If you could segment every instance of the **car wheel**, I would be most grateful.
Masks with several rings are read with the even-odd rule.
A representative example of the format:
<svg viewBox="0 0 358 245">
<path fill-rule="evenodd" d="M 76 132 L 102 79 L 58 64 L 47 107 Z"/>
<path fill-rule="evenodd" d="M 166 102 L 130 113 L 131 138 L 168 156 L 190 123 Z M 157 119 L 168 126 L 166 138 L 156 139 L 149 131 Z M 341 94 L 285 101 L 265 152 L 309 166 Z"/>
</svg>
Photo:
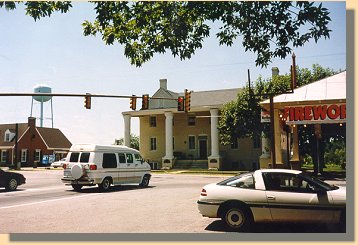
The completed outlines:
<svg viewBox="0 0 358 245">
<path fill-rule="evenodd" d="M 141 187 L 148 187 L 150 179 L 149 175 L 145 175 L 143 178 L 141 183 L 140 184 Z"/>
<path fill-rule="evenodd" d="M 72 188 L 76 191 L 80 191 L 82 189 L 83 185 L 76 184 L 72 184 Z"/>
<path fill-rule="evenodd" d="M 249 209 L 241 207 L 230 207 L 226 209 L 222 218 L 223 220 L 230 229 L 236 231 L 249 231 L 252 225 L 253 221 L 252 215 Z"/>
<path fill-rule="evenodd" d="M 5 189 L 9 191 L 13 191 L 17 189 L 18 183 L 16 179 L 13 178 L 9 180 L 6 188 Z"/>
<path fill-rule="evenodd" d="M 99 184 L 99 189 L 102 191 L 108 191 L 111 185 L 111 180 L 110 182 L 109 178 L 105 178 L 102 182 L 103 183 Z"/>
</svg>

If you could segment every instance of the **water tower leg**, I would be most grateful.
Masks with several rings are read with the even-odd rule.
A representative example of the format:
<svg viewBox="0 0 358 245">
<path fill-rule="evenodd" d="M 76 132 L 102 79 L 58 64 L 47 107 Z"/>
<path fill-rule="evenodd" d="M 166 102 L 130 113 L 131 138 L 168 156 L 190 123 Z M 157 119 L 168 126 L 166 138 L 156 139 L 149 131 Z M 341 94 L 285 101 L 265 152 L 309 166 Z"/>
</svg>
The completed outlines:
<svg viewBox="0 0 358 245">
<path fill-rule="evenodd" d="M 32 117 L 33 107 L 33 97 L 32 99 L 31 108 L 31 112 L 30 116 Z"/>
<path fill-rule="evenodd" d="M 53 129 L 53 110 L 52 97 L 51 99 L 51 115 L 52 127 Z"/>
<path fill-rule="evenodd" d="M 40 127 L 43 127 L 43 96 L 41 99 L 41 110 L 40 123 Z"/>
</svg>

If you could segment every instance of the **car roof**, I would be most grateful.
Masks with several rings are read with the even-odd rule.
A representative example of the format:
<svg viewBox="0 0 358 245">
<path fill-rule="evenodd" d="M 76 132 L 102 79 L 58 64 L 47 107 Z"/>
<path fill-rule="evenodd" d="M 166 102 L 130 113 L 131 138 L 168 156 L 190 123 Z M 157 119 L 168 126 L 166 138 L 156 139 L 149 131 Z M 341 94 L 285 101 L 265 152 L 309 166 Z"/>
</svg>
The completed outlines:
<svg viewBox="0 0 358 245">
<path fill-rule="evenodd" d="M 261 172 L 263 173 L 267 172 L 284 173 L 298 174 L 302 173 L 302 171 L 289 169 L 259 169 L 261 170 L 256 170 Z"/>
</svg>

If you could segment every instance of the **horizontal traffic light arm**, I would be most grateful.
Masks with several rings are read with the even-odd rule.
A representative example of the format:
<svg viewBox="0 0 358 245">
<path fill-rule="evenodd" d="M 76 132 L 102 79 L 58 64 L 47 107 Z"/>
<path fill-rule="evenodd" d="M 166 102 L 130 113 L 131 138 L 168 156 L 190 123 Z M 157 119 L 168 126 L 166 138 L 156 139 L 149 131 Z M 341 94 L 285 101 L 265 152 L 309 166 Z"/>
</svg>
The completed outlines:
<svg viewBox="0 0 358 245">
<path fill-rule="evenodd" d="M 142 99 L 142 96 L 122 95 L 114 95 L 94 94 L 80 94 L 52 93 L 0 93 L 0 97 L 3 96 L 9 96 L 7 97 L 14 96 L 44 96 L 63 97 L 84 97 L 86 96 L 104 98 L 133 98 L 133 97 L 137 98 Z M 155 97 L 148 97 L 151 99 L 158 99 L 173 100 L 177 100 L 177 98 L 156 97 Z"/>
</svg>

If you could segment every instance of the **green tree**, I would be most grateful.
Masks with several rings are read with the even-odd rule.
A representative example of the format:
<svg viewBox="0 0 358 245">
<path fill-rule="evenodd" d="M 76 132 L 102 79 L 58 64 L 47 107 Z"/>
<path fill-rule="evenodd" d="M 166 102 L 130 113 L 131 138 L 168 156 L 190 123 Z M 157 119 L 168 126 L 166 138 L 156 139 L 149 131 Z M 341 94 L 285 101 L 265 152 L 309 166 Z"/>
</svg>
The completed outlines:
<svg viewBox="0 0 358 245">
<path fill-rule="evenodd" d="M 130 139 L 130 147 L 135 149 L 139 150 L 139 136 L 137 136 L 133 134 L 131 134 Z M 114 143 L 114 145 L 124 145 L 124 138 L 119 138 L 121 139 L 116 139 Z"/>
<path fill-rule="evenodd" d="M 133 65 L 140 66 L 152 58 L 154 54 L 170 51 L 172 55 L 181 59 L 190 59 L 197 49 L 200 49 L 205 38 L 210 36 L 210 23 L 215 22 L 220 23 L 219 31 L 215 33 L 220 45 L 233 45 L 240 40 L 245 51 L 250 51 L 256 54 L 256 66 L 267 66 L 274 57 L 284 58 L 292 52 L 291 47 L 300 47 L 313 39 L 316 43 L 321 37 L 330 38 L 330 31 L 327 26 L 331 20 L 329 16 L 329 11 L 320 4 L 300 1 L 295 2 L 283 1 L 266 2 L 254 1 L 187 2 L 183 1 L 140 1 L 132 2 L 98 1 L 93 3 L 96 16 L 94 21 L 83 21 L 83 32 L 86 36 L 100 34 L 106 45 L 111 45 L 117 42 L 124 45 L 124 53 Z M 67 13 L 72 6 L 70 2 L 24 2 L 26 14 L 32 17 L 36 20 L 49 15 L 56 11 Z M 15 2 L 0 2 L 0 7 L 5 7 L 8 11 L 16 8 Z"/>
<path fill-rule="evenodd" d="M 255 81 L 250 92 L 247 84 L 238 95 L 237 100 L 228 103 L 224 105 L 221 111 L 221 116 L 219 122 L 220 142 L 226 145 L 232 143 L 236 138 L 251 137 L 260 135 L 262 131 L 268 135 L 269 135 L 269 125 L 261 123 L 261 109 L 260 102 L 268 98 L 265 94 L 273 93 L 276 94 L 280 94 L 290 90 L 291 77 L 290 74 L 279 75 L 272 78 L 264 79 L 260 77 Z M 312 70 L 297 67 L 297 86 L 299 87 L 335 74 L 333 70 L 328 68 L 324 68 L 317 64 L 313 64 Z M 311 153 L 311 144 L 314 137 L 314 131 L 307 133 L 301 132 L 307 129 L 300 127 L 300 136 L 302 137 L 300 140 L 300 151 Z"/>
</svg>

